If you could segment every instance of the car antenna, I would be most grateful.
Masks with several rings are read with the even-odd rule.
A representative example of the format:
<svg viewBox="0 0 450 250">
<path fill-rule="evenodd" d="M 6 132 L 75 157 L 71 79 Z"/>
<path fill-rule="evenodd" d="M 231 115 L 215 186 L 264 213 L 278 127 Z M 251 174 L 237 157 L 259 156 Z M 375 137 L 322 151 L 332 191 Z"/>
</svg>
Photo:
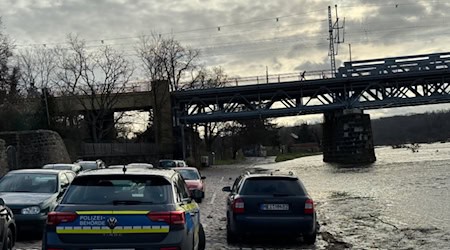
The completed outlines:
<svg viewBox="0 0 450 250">
<path fill-rule="evenodd" d="M 126 165 L 124 165 L 122 169 L 124 174 L 125 174 L 127 170 Z"/>
</svg>

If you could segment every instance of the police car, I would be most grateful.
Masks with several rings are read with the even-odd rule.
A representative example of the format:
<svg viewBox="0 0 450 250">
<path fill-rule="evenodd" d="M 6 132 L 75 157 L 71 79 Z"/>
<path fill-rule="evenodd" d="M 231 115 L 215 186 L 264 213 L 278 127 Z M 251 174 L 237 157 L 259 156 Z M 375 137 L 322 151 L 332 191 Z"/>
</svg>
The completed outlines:
<svg viewBox="0 0 450 250">
<path fill-rule="evenodd" d="M 179 250 L 192 249 L 205 250 L 205 235 L 200 220 L 199 208 L 195 200 L 200 194 L 196 192 L 191 196 L 187 187 L 180 174 L 172 170 L 131 168 L 118 169 L 100 169 L 80 173 L 74 180 L 67 190 L 61 201 L 54 211 L 49 213 L 42 243 L 42 249 L 137 249 Z"/>
</svg>

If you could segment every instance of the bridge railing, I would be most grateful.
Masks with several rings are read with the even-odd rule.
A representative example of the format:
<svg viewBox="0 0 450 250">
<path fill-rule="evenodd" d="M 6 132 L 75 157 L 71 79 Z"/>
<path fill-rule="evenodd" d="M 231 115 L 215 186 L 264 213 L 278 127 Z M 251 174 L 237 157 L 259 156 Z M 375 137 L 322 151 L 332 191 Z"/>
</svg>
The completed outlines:
<svg viewBox="0 0 450 250">
<path fill-rule="evenodd" d="M 409 72 L 416 72 L 449 69 L 450 67 L 450 53 L 435 53 L 437 54 L 418 55 L 412 56 L 396 57 L 379 59 L 355 61 L 351 62 L 345 62 L 343 67 L 339 67 L 336 77 L 339 78 L 358 77 L 365 76 L 374 76 L 394 74 Z"/>
<path fill-rule="evenodd" d="M 313 71 L 301 71 L 294 73 L 271 74 L 246 77 L 231 77 L 227 82 L 227 86 L 233 85 L 237 86 L 242 85 L 249 84 L 254 84 L 277 83 L 293 81 L 298 81 L 313 80 L 331 78 L 332 75 L 330 70 L 315 70 Z"/>
</svg>

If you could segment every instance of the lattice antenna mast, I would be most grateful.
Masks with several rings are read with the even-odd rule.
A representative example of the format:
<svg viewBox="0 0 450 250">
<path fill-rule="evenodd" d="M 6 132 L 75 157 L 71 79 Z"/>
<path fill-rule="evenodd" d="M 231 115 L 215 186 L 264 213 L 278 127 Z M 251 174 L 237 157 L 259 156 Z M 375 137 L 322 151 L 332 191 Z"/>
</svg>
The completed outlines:
<svg viewBox="0 0 450 250">
<path fill-rule="evenodd" d="M 328 6 L 328 10 L 329 30 L 329 52 L 331 67 L 331 71 L 332 77 L 335 77 L 336 69 L 336 67 L 335 56 L 338 55 L 338 48 L 340 43 L 344 43 L 344 38 L 345 34 L 344 30 L 345 24 L 345 17 L 342 26 L 339 25 L 339 20 L 337 8 L 337 5 L 335 5 L 336 18 L 333 24 L 331 9 L 331 6 Z M 340 34 L 342 29 L 342 40 Z M 335 44 L 337 44 L 336 48 L 335 49 Z"/>
</svg>

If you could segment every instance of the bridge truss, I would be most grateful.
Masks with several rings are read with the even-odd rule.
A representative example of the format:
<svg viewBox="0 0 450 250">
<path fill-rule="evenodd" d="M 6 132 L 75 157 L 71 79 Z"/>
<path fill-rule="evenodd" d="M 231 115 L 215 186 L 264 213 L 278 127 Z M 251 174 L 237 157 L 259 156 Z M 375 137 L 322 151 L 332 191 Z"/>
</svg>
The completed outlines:
<svg viewBox="0 0 450 250">
<path fill-rule="evenodd" d="M 183 123 L 198 123 L 287 116 L 322 113 L 333 110 L 359 108 L 364 109 L 373 109 L 443 103 L 450 102 L 450 53 L 435 54 L 357 61 L 345 63 L 343 67 L 339 68 L 335 78 L 304 81 L 299 81 L 230 87 L 175 92 L 173 96 L 174 104 L 178 119 Z"/>
</svg>

